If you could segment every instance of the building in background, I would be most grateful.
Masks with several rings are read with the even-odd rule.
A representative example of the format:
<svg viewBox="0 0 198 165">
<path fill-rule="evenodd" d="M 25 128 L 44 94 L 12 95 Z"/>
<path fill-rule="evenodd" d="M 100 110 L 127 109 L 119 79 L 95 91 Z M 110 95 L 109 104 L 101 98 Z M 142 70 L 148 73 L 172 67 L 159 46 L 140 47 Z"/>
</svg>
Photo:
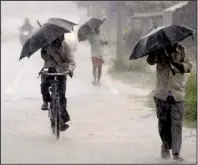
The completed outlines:
<svg viewBox="0 0 198 165">
<path fill-rule="evenodd" d="M 101 27 L 101 30 L 106 33 L 110 41 L 110 45 L 112 45 L 112 47 L 116 47 L 117 39 L 121 44 L 123 41 L 126 50 L 126 54 L 128 53 L 127 48 L 130 52 L 133 46 L 141 36 L 146 34 L 150 31 L 155 27 L 174 24 L 183 25 L 187 26 L 193 29 L 196 29 L 196 25 L 197 21 L 196 16 L 197 12 L 196 11 L 197 1 L 119 1 L 121 2 L 115 1 L 78 1 L 79 5 L 87 8 L 89 17 L 101 17 L 105 15 L 108 19 Z M 187 45 L 195 45 L 188 49 L 190 49 L 196 52 L 196 38 L 193 42 L 189 41 Z M 122 18 L 122 23 L 118 23 L 117 18 Z M 121 33 L 121 37 L 117 37 L 118 35 L 118 28 Z M 122 12 L 117 12 L 120 7 Z M 118 13 L 121 13 L 121 17 Z M 120 5 L 118 9 L 118 4 Z M 123 40 L 122 42 L 119 40 Z"/>
<path fill-rule="evenodd" d="M 194 58 L 196 58 L 197 50 L 197 39 L 196 35 L 197 25 L 197 1 L 184 1 L 182 2 L 172 6 L 169 8 L 165 9 L 164 14 L 164 24 L 167 25 L 172 24 L 183 25 L 195 30 L 195 36 L 192 41 L 192 38 L 188 38 L 183 41 L 183 42 L 187 49 L 187 52 Z"/>
</svg>

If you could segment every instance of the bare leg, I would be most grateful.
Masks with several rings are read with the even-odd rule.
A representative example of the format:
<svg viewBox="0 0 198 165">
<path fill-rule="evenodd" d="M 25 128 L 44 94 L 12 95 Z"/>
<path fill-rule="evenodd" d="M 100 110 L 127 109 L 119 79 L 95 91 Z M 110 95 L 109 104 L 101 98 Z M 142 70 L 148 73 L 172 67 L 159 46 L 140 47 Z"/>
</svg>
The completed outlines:
<svg viewBox="0 0 198 165">
<path fill-rule="evenodd" d="M 100 83 L 100 79 L 102 74 L 102 65 L 100 66 L 98 66 L 98 85 Z"/>
<path fill-rule="evenodd" d="M 92 73 L 93 71 L 94 84 L 96 81 L 96 73 L 97 75 L 96 71 L 97 67 L 94 65 L 93 64 L 93 68 Z"/>
</svg>

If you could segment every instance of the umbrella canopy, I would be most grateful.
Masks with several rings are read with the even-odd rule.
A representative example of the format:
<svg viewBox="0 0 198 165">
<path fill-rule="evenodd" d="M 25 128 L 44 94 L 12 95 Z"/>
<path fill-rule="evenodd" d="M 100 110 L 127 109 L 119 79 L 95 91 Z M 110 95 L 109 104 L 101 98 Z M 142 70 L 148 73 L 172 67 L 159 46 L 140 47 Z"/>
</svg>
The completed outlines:
<svg viewBox="0 0 198 165">
<path fill-rule="evenodd" d="M 83 41 L 87 40 L 87 39 L 90 33 L 91 34 L 93 30 L 94 29 L 90 28 L 87 24 L 82 25 L 79 29 L 77 34 L 78 38 L 78 39 L 80 42 Z"/>
<path fill-rule="evenodd" d="M 194 35 L 193 34 L 193 30 L 186 27 L 181 26 L 177 25 L 171 25 L 169 26 L 163 27 L 159 27 L 154 29 L 148 34 L 140 38 L 140 39 L 135 46 L 131 55 L 129 59 L 135 59 L 148 55 L 148 54 L 158 50 L 162 49 L 167 46 L 172 46 L 186 38 L 186 37 Z"/>
<path fill-rule="evenodd" d="M 74 26 L 77 25 L 77 24 L 70 21 L 59 18 L 52 18 L 48 19 L 47 23 L 53 24 L 63 28 L 64 29 L 68 30 L 69 32 L 72 31 Z"/>
<path fill-rule="evenodd" d="M 96 28 L 100 27 L 102 23 L 106 20 L 106 18 L 102 19 L 103 20 L 96 18 L 91 18 L 91 19 L 80 27 L 78 31 L 78 37 L 79 41 L 83 41 L 87 40 L 87 38 L 91 32 L 93 32 L 95 28 Z"/>
<path fill-rule="evenodd" d="M 55 40 L 66 33 L 69 33 L 72 29 L 75 24 L 76 26 L 76 24 L 62 19 L 56 18 L 52 18 L 48 20 L 48 22 L 43 25 L 39 30 L 35 32 L 32 36 L 24 45 L 21 52 L 20 59 L 18 60 L 20 60 L 25 57 L 29 57 L 28 58 L 38 50 L 41 48 L 46 46 L 50 44 Z"/>
</svg>

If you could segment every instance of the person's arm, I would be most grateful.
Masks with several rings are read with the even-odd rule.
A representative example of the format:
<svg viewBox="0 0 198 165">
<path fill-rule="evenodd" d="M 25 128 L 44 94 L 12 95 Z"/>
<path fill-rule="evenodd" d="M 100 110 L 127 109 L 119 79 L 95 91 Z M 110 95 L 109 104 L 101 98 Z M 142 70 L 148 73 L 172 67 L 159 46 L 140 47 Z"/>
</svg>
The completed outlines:
<svg viewBox="0 0 198 165">
<path fill-rule="evenodd" d="M 45 56 L 47 52 L 45 48 L 42 48 L 41 51 L 41 57 L 44 61 L 45 59 L 46 56 Z"/>
<path fill-rule="evenodd" d="M 42 48 L 41 51 L 41 57 L 45 62 L 49 59 L 47 57 L 47 52 L 46 48 Z M 45 67 L 45 64 L 41 69 L 39 73 L 37 74 L 40 75 L 42 71 Z"/>
<path fill-rule="evenodd" d="M 184 60 L 183 62 L 178 62 L 173 59 L 171 55 L 169 62 L 172 64 L 172 65 L 178 69 L 180 73 L 189 73 L 191 71 L 192 67 L 192 63 L 189 57 L 190 56 L 185 55 Z"/>
<path fill-rule="evenodd" d="M 46 51 L 43 47 L 41 50 L 41 57 L 44 61 L 44 55 L 46 52 Z"/>
<path fill-rule="evenodd" d="M 158 62 L 157 55 L 155 54 L 152 54 L 148 55 L 147 59 L 147 63 L 151 65 L 153 65 L 157 63 Z"/>
<path fill-rule="evenodd" d="M 107 38 L 103 32 L 103 36 L 101 33 L 100 36 L 100 43 L 103 45 L 108 45 L 108 42 L 106 38 Z"/>
<path fill-rule="evenodd" d="M 64 42 L 63 44 L 64 48 L 64 52 L 65 58 L 67 62 L 68 63 L 67 68 L 71 73 L 70 72 L 71 75 L 70 76 L 72 77 L 74 69 L 75 71 L 76 63 L 75 62 L 73 53 L 71 49 L 68 44 Z"/>
<path fill-rule="evenodd" d="M 48 47 L 45 47 L 41 49 L 41 58 L 45 61 L 51 60 L 50 59 L 49 51 Z"/>
</svg>

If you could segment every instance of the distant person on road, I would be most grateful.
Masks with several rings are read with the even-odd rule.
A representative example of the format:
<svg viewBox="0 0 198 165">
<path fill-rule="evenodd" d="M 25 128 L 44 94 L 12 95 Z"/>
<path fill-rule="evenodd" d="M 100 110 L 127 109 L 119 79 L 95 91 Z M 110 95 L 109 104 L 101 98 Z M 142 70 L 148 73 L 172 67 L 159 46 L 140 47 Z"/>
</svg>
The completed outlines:
<svg viewBox="0 0 198 165">
<path fill-rule="evenodd" d="M 185 54 L 185 50 L 183 46 L 177 43 L 174 47 L 168 47 L 165 51 L 157 52 L 148 56 L 147 61 L 150 65 L 157 64 L 157 84 L 154 98 L 156 105 L 158 121 L 158 127 L 160 136 L 162 141 L 161 152 L 161 157 L 166 159 L 170 157 L 170 152 L 168 151 L 172 149 L 173 160 L 183 161 L 183 159 L 180 155 L 180 151 L 182 143 L 182 127 L 184 110 L 185 92 L 185 86 L 187 82 L 187 74 L 185 74 L 190 72 L 192 68 L 192 64 L 187 54 Z"/>
<path fill-rule="evenodd" d="M 21 33 L 22 32 L 27 31 L 30 33 L 28 34 L 32 34 L 34 28 L 30 23 L 30 22 L 28 18 L 25 18 L 24 23 L 20 28 Z"/>
<path fill-rule="evenodd" d="M 95 30 L 89 35 L 88 40 L 90 42 L 91 48 L 91 55 L 93 68 L 92 73 L 93 71 L 93 79 L 94 79 L 92 83 L 95 85 L 100 85 L 100 81 L 102 72 L 102 64 L 104 63 L 103 54 L 104 54 L 103 50 L 103 46 L 107 44 L 108 44 L 108 42 L 102 39 L 100 35 L 100 31 L 99 28 L 95 28 Z"/>
<path fill-rule="evenodd" d="M 69 71 L 69 76 L 72 77 L 75 69 L 75 63 L 72 51 L 68 44 L 64 41 L 64 35 L 57 39 L 50 45 L 48 47 L 42 48 L 41 52 L 41 56 L 44 61 L 44 67 L 42 68 L 56 68 L 57 72 L 62 72 Z M 62 114 L 61 123 L 61 131 L 64 131 L 70 126 L 66 124 L 69 120 L 70 122 L 70 117 L 67 110 L 67 100 L 65 95 L 66 91 L 66 79 L 67 77 L 63 75 L 58 77 L 59 81 L 60 97 L 60 101 Z M 42 75 L 41 80 L 41 92 L 43 100 L 43 104 L 41 108 L 43 110 L 48 110 L 48 103 L 52 101 L 52 98 L 50 97 L 49 88 L 51 85 L 51 77 L 47 75 Z"/>
<path fill-rule="evenodd" d="M 26 18 L 23 25 L 19 28 L 20 33 L 19 38 L 22 45 L 24 45 L 26 41 L 30 38 L 33 32 L 33 28 L 34 29 L 32 25 L 30 23 L 28 18 Z"/>
</svg>

